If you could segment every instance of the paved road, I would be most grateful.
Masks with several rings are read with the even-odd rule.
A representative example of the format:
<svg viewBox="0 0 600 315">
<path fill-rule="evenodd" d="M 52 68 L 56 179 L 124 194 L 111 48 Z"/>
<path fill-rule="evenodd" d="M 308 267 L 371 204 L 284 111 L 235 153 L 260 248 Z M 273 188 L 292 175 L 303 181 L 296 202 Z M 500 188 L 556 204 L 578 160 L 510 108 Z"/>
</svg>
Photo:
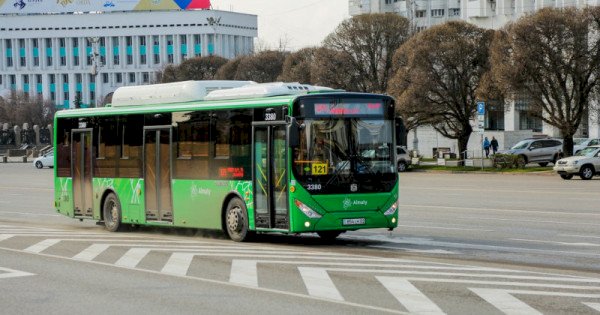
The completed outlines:
<svg viewBox="0 0 600 315">
<path fill-rule="evenodd" d="M 314 236 L 267 236 L 254 243 L 240 244 L 223 239 L 221 234 L 202 231 L 142 229 L 132 233 L 109 233 L 90 222 L 79 222 L 52 213 L 52 170 L 36 170 L 27 164 L 0 165 L 0 303 L 5 313 L 107 313 L 143 312 L 152 314 L 169 312 L 186 313 L 210 312 L 235 313 L 299 313 L 314 312 L 337 313 L 523 314 L 560 313 L 600 314 L 600 285 L 598 248 L 600 244 L 598 194 L 600 181 L 564 181 L 554 176 L 522 176 L 414 173 L 402 174 L 401 226 L 393 232 L 374 230 L 347 233 L 334 245 L 323 244 Z"/>
</svg>

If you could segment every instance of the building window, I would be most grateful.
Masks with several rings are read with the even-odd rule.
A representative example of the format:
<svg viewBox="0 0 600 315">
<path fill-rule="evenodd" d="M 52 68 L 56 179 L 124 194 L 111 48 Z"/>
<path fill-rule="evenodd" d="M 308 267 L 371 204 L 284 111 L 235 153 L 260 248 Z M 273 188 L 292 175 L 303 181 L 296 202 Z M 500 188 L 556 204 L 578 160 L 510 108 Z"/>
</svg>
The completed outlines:
<svg viewBox="0 0 600 315">
<path fill-rule="evenodd" d="M 142 75 L 142 82 L 145 83 L 149 83 L 149 73 L 147 72 L 143 72 Z"/>
<path fill-rule="evenodd" d="M 416 10 L 415 13 L 415 17 L 418 18 L 424 18 L 426 15 L 426 11 L 424 10 Z"/>
<path fill-rule="evenodd" d="M 120 73 L 116 73 L 115 75 L 115 79 L 116 83 L 122 83 L 122 74 Z"/>
<path fill-rule="evenodd" d="M 450 8 L 449 11 L 449 16 L 460 16 L 460 8 Z"/>
<path fill-rule="evenodd" d="M 129 78 L 129 83 L 134 83 L 135 81 L 135 73 L 130 73 L 128 74 Z"/>
<path fill-rule="evenodd" d="M 144 55 L 140 55 L 140 64 L 145 65 L 147 63 L 147 59 L 145 53 Z"/>
<path fill-rule="evenodd" d="M 54 84 L 56 83 L 56 79 L 54 74 L 50 74 L 49 76 L 49 80 L 50 84 Z"/>
<path fill-rule="evenodd" d="M 62 77 L 63 83 L 67 83 L 69 82 L 68 75 L 69 74 L 63 74 Z"/>
<path fill-rule="evenodd" d="M 102 82 L 106 84 L 107 83 L 109 82 L 109 77 L 108 73 L 103 73 L 102 76 Z"/>
<path fill-rule="evenodd" d="M 431 16 L 434 17 L 443 17 L 444 15 L 444 9 L 432 9 L 431 12 Z"/>
</svg>

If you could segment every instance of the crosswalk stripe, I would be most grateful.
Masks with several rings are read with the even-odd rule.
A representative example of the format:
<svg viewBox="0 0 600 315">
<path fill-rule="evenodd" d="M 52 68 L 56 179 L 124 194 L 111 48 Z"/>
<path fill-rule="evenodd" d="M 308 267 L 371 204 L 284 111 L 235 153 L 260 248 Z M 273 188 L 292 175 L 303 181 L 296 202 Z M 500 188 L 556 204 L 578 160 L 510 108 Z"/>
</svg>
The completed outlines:
<svg viewBox="0 0 600 315">
<path fill-rule="evenodd" d="M 470 288 L 470 290 L 495 307 L 507 315 L 541 315 L 543 314 L 515 297 L 505 290 L 499 289 L 475 288 Z"/>
<path fill-rule="evenodd" d="M 326 270 L 322 268 L 302 267 L 297 267 L 301 275 L 305 285 L 308 291 L 309 295 L 324 298 L 335 300 L 344 301 L 344 299 L 329 276 Z"/>
<path fill-rule="evenodd" d="M 23 250 L 25 251 L 35 253 L 40 253 L 46 249 L 60 242 L 60 240 L 58 239 L 46 239 L 25 249 Z"/>
<path fill-rule="evenodd" d="M 16 235 L 10 234 L 0 234 L 0 242 L 11 238 L 15 236 Z"/>
<path fill-rule="evenodd" d="M 414 314 L 422 314 L 435 315 L 446 314 L 439 307 L 417 288 L 413 284 L 406 280 L 393 277 L 377 276 L 376 278 L 408 311 Z"/>
<path fill-rule="evenodd" d="M 131 268 L 135 268 L 139 263 L 151 250 L 150 248 L 131 248 L 114 264 L 118 266 Z"/>
<path fill-rule="evenodd" d="M 73 257 L 73 259 L 81 260 L 90 261 L 109 248 L 111 246 L 108 244 L 92 244 L 87 248 Z"/>
<path fill-rule="evenodd" d="M 194 257 L 194 253 L 183 253 L 177 252 L 179 253 L 173 253 L 170 257 L 166 264 L 162 268 L 161 272 L 171 274 L 185 276 L 191 264 Z"/>
<path fill-rule="evenodd" d="M 235 259 L 232 260 L 230 274 L 229 282 L 244 285 L 255 287 L 258 287 L 257 261 L 253 260 L 245 260 Z"/>
<path fill-rule="evenodd" d="M 584 302 L 582 303 L 599 312 L 600 312 L 600 303 Z"/>
</svg>

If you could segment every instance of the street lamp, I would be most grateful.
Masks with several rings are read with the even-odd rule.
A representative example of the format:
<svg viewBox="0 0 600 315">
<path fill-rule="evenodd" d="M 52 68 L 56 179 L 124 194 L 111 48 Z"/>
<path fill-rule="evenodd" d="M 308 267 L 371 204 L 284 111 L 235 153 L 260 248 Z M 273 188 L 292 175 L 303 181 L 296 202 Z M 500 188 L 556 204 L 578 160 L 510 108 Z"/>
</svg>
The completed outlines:
<svg viewBox="0 0 600 315">
<path fill-rule="evenodd" d="M 217 26 L 221 25 L 220 24 L 221 17 L 207 17 L 207 19 L 208 25 L 212 27 L 213 31 L 213 53 L 216 54 L 216 30 Z"/>
<path fill-rule="evenodd" d="M 92 76 L 92 82 L 93 80 L 95 90 L 94 93 L 96 97 L 94 99 L 94 107 L 96 107 L 97 101 L 96 89 L 97 85 L 96 80 L 98 72 L 99 72 L 99 68 L 103 66 L 101 61 L 99 59 L 98 44 L 99 46 L 100 37 L 87 37 L 87 39 L 92 45 L 92 51 L 90 52 L 91 62 L 91 68 L 90 72 Z"/>
</svg>

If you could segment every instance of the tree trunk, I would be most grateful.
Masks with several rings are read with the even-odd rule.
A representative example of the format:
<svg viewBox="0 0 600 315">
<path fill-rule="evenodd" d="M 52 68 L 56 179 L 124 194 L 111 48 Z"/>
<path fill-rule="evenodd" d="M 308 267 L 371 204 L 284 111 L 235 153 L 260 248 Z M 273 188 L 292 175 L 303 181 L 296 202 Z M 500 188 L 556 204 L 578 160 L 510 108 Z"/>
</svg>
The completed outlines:
<svg viewBox="0 0 600 315">
<path fill-rule="evenodd" d="M 458 140 L 458 155 L 462 158 L 464 158 L 464 152 L 466 152 L 471 132 L 467 133 L 464 133 L 459 136 L 457 140 Z"/>
<path fill-rule="evenodd" d="M 572 134 L 569 134 L 563 133 L 563 147 L 562 152 L 563 150 L 563 156 L 567 157 L 573 155 L 574 143 Z"/>
</svg>

